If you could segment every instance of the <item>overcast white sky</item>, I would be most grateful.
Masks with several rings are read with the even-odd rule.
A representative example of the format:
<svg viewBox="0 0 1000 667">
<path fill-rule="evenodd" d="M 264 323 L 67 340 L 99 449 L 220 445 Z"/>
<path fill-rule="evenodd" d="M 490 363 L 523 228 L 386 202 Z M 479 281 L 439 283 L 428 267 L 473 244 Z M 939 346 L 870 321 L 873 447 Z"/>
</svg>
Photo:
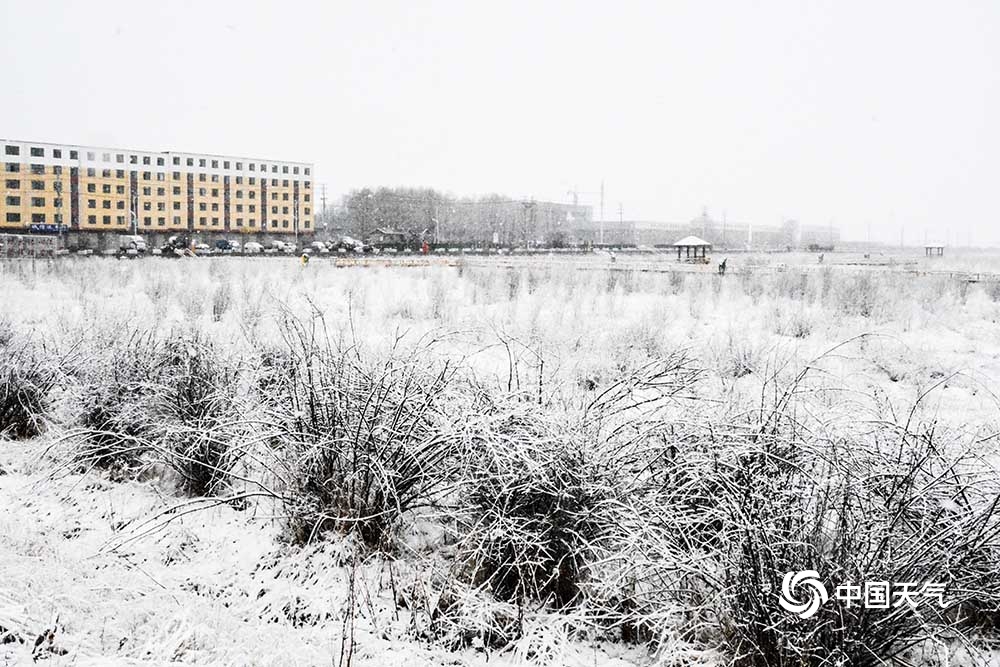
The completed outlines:
<svg viewBox="0 0 1000 667">
<path fill-rule="evenodd" d="M 873 239 L 898 242 L 902 225 L 911 242 L 929 237 L 1000 245 L 1000 212 L 996 199 L 1000 174 L 1000 2 L 966 2 L 581 2 L 181 2 L 0 0 L 0 136 L 31 140 L 234 154 L 316 162 L 316 177 L 334 196 L 365 185 L 432 186 L 459 194 L 500 193 L 566 201 L 574 185 L 597 210 L 599 183 L 605 179 L 607 217 L 616 217 L 620 201 L 626 218 L 688 220 L 701 212 L 760 224 L 775 224 L 788 217 L 814 224 L 836 223 L 850 237 L 864 240 L 870 221 Z"/>
</svg>

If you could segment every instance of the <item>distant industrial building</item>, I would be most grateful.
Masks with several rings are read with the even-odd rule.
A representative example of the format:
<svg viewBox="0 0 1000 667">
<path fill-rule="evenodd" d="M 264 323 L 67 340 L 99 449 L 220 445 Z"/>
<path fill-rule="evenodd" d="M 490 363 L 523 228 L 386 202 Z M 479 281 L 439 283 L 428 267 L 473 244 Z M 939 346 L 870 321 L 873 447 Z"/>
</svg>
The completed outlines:
<svg viewBox="0 0 1000 667">
<path fill-rule="evenodd" d="M 694 235 L 721 249 L 742 249 L 746 248 L 767 249 L 803 249 L 812 246 L 830 247 L 840 243 L 840 231 L 831 226 L 803 225 L 791 219 L 779 226 L 757 225 L 745 222 L 713 219 L 705 210 L 701 215 L 687 222 L 623 220 L 591 221 L 587 225 L 578 225 L 574 235 L 578 243 L 602 244 L 606 245 L 667 247 L 684 235 Z"/>
<path fill-rule="evenodd" d="M 83 232 L 106 232 L 171 233 L 308 234 L 314 231 L 312 164 L 306 163 L 176 152 L 156 152 L 0 139 L 0 166 L 2 193 L 0 200 L 0 231 Z"/>
</svg>

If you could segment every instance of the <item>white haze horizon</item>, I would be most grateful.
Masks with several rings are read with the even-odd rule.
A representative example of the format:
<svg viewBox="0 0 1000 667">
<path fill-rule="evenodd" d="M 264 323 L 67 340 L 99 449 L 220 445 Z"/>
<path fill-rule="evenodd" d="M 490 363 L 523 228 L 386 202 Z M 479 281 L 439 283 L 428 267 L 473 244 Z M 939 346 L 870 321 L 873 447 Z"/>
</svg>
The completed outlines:
<svg viewBox="0 0 1000 667">
<path fill-rule="evenodd" d="M 836 225 L 847 240 L 915 245 L 929 239 L 956 245 L 1000 246 L 1000 219 L 992 196 L 1000 173 L 1000 129 L 992 120 L 1000 109 L 1000 4 L 984 2 L 930 3 L 889 2 L 643 3 L 427 3 L 181 2 L 151 5 L 118 0 L 77 3 L 0 1 L 0 56 L 6 65 L 0 109 L 0 136 L 14 139 L 223 154 L 315 162 L 317 186 L 325 183 L 331 202 L 354 188 L 386 186 L 431 187 L 463 197 L 490 193 L 571 202 L 571 189 L 598 214 L 601 182 L 606 186 L 605 218 L 637 220 L 684 222 L 707 210 L 714 217 L 764 226 L 792 219 L 807 225 Z"/>
</svg>

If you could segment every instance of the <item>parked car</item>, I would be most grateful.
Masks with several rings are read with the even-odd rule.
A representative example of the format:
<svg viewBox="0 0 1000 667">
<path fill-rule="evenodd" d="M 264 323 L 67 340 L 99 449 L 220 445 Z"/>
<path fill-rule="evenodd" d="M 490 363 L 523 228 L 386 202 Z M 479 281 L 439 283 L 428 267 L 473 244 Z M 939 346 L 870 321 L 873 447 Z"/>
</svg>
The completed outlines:
<svg viewBox="0 0 1000 667">
<path fill-rule="evenodd" d="M 324 254 L 329 252 L 329 250 L 325 244 L 321 241 L 314 241 L 308 245 L 308 249 L 310 249 L 315 253 Z"/>
<path fill-rule="evenodd" d="M 186 235 L 171 235 L 161 249 L 161 255 L 169 257 L 177 257 L 188 254 L 190 246 L 190 238 Z"/>
<path fill-rule="evenodd" d="M 146 254 L 147 249 L 147 245 L 145 241 L 141 236 L 135 235 L 118 235 L 118 248 L 112 253 L 119 257 L 135 257 Z"/>
<path fill-rule="evenodd" d="M 225 254 L 231 253 L 235 250 L 232 242 L 226 239 L 215 240 L 214 246 L 215 252 Z"/>
<path fill-rule="evenodd" d="M 259 243 L 254 241 L 250 241 L 243 245 L 243 250 L 245 254 L 259 254 L 264 251 L 264 247 Z"/>
<path fill-rule="evenodd" d="M 205 243 L 197 243 L 193 249 L 195 253 L 200 255 L 203 254 L 207 254 L 211 252 L 211 248 Z"/>
</svg>

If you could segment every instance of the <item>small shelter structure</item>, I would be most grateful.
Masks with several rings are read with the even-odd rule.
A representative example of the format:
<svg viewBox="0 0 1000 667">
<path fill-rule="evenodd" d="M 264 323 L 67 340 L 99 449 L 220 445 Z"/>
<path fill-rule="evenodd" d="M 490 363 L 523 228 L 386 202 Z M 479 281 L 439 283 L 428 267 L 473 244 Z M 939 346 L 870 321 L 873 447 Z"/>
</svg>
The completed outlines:
<svg viewBox="0 0 1000 667">
<path fill-rule="evenodd" d="M 939 243 L 929 243 L 925 245 L 925 257 L 943 257 L 944 251 L 944 245 Z"/>
<path fill-rule="evenodd" d="M 678 261 L 685 259 L 689 261 L 703 262 L 707 263 L 708 259 L 707 255 L 711 251 L 712 245 L 711 243 L 693 235 L 689 235 L 672 244 L 677 250 L 677 255 Z"/>
</svg>

